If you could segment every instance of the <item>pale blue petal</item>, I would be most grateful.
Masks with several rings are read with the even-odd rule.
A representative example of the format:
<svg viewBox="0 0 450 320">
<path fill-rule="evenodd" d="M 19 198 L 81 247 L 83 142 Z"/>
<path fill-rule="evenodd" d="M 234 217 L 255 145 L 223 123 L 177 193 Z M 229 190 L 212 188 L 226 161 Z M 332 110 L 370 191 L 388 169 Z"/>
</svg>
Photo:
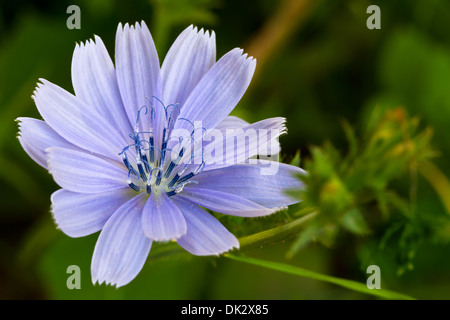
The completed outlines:
<svg viewBox="0 0 450 320">
<path fill-rule="evenodd" d="M 92 280 L 95 285 L 96 281 L 100 284 L 105 283 L 119 287 L 127 284 L 134 279 L 141 270 L 147 258 L 153 242 L 143 234 L 141 220 L 141 215 L 145 200 L 145 194 L 140 194 L 122 205 L 108 220 L 103 228 L 97 241 L 93 255 L 91 266 L 91 270 Z"/>
<path fill-rule="evenodd" d="M 243 128 L 249 125 L 250 124 L 246 121 L 238 117 L 234 116 L 227 116 L 226 118 L 215 127 L 215 129 L 219 130 L 234 129 Z"/>
<path fill-rule="evenodd" d="M 74 192 L 85 193 L 100 193 L 123 188 L 127 186 L 128 173 L 123 164 L 82 152 L 63 148 L 53 147 L 46 150 L 48 157 L 49 170 L 56 182 L 63 188 Z"/>
<path fill-rule="evenodd" d="M 113 159 L 120 160 L 119 154 L 127 143 L 119 132 L 91 107 L 81 100 L 63 89 L 41 78 L 42 84 L 39 84 L 33 95 L 37 108 L 47 124 L 66 140 L 83 149 Z"/>
<path fill-rule="evenodd" d="M 269 215 L 279 210 L 278 208 L 272 209 L 264 207 L 241 196 L 236 195 L 211 189 L 198 187 L 192 188 L 192 184 L 186 186 L 182 192 L 177 195 L 177 197 L 181 197 L 193 203 L 214 211 L 225 214 L 244 217 L 253 217 Z"/>
<path fill-rule="evenodd" d="M 177 243 L 190 253 L 196 255 L 218 255 L 234 248 L 239 248 L 239 243 L 235 236 L 228 231 L 219 221 L 207 212 L 196 205 L 176 197 L 174 201 L 181 210 L 186 220 L 187 226 L 187 234 L 178 239 Z"/>
<path fill-rule="evenodd" d="M 179 117 L 187 119 L 193 122 L 198 121 L 202 121 L 202 126 L 207 129 L 213 128 L 225 119 L 234 108 L 245 92 L 252 78 L 256 65 L 256 61 L 252 58 L 248 58 L 241 49 L 234 49 L 225 55 L 212 67 L 209 70 L 192 91 L 182 108 Z M 177 121 L 175 129 L 193 130 L 187 121 Z"/>
<path fill-rule="evenodd" d="M 66 148 L 79 149 L 56 133 L 50 126 L 43 121 L 37 119 L 20 117 L 16 120 L 19 122 L 19 134 L 18 138 L 23 148 L 32 159 L 44 168 L 48 169 L 47 160 L 45 149 L 53 146 Z"/>
<path fill-rule="evenodd" d="M 159 61 L 156 49 L 151 35 L 145 23 L 143 21 L 140 26 L 138 22 L 134 27 L 127 24 L 122 28 L 122 24 L 119 24 L 116 36 L 116 46 L 115 51 L 116 71 L 119 88 L 122 98 L 129 120 L 132 124 L 136 123 L 138 111 L 142 106 L 148 106 L 147 114 L 139 117 L 138 128 L 141 132 L 149 131 L 151 127 L 150 102 L 154 104 L 155 117 L 153 130 L 156 142 L 160 144 L 165 117 L 164 109 L 159 102 L 151 97 L 155 96 L 157 99 L 161 99 L 161 81 Z"/>
<path fill-rule="evenodd" d="M 76 45 L 72 60 L 72 82 L 76 96 L 91 106 L 104 118 L 120 132 L 125 137 L 129 135 L 133 131 L 134 121 L 132 126 L 125 111 L 117 82 L 116 72 L 112 61 L 102 41 L 99 37 L 95 36 L 95 43 L 92 39 L 84 44 Z"/>
<path fill-rule="evenodd" d="M 242 163 L 252 163 L 246 160 L 259 155 L 265 156 L 276 154 L 280 152 L 279 136 L 286 132 L 285 122 L 285 118 L 279 117 L 266 119 L 240 128 L 225 128 L 221 130 L 222 139 L 205 137 L 207 141 L 211 140 L 211 143 L 205 144 L 204 154 L 206 155 L 206 159 L 207 165 L 204 170 L 210 170 L 237 164 Z"/>
<path fill-rule="evenodd" d="M 199 31 L 191 25 L 180 34 L 171 47 L 165 58 L 161 69 L 163 92 L 163 101 L 167 104 L 178 103 L 181 108 L 189 94 L 200 80 L 215 62 L 216 56 L 215 35 L 213 31 L 210 36 L 208 32 L 204 32 L 203 29 Z"/>
<path fill-rule="evenodd" d="M 92 194 L 76 193 L 63 189 L 54 192 L 51 197 L 52 205 L 52 211 L 54 219 L 59 228 L 66 234 L 71 237 L 81 237 L 89 235 L 102 229 L 106 222 L 117 209 L 126 202 L 131 199 L 133 194 L 131 188 L 114 190 L 103 193 Z"/>
<path fill-rule="evenodd" d="M 160 193 L 156 196 L 156 192 L 152 192 L 143 210 L 142 221 L 143 230 L 147 237 L 156 241 L 167 241 L 179 238 L 187 232 L 186 222 L 181 211 L 165 193 Z"/>
<path fill-rule="evenodd" d="M 282 207 L 299 202 L 296 198 L 288 195 L 287 190 L 303 189 L 303 183 L 298 179 L 298 175 L 305 174 L 303 170 L 297 167 L 281 163 L 275 163 L 279 167 L 275 175 L 262 175 L 260 171 L 266 167 L 260 164 L 254 165 L 241 164 L 209 171 L 204 171 L 198 174 L 193 178 L 199 183 L 186 186 L 186 190 L 190 191 L 199 188 L 203 189 L 207 188 L 233 195 L 242 197 L 265 207 L 271 208 Z"/>
</svg>

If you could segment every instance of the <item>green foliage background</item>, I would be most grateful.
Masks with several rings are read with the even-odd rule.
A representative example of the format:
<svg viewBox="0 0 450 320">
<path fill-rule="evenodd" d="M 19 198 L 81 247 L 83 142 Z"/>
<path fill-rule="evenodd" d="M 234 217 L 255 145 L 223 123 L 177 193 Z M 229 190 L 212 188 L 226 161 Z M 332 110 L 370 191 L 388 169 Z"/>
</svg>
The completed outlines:
<svg viewBox="0 0 450 320">
<path fill-rule="evenodd" d="M 368 276 L 366 269 L 371 263 L 381 267 L 382 287 L 421 299 L 450 299 L 450 221 L 448 183 L 450 147 L 450 2 L 443 0 L 400 0 L 392 1 L 338 0 L 261 0 L 255 1 L 227 0 L 160 0 L 2 1 L 0 8 L 0 299 L 373 299 L 372 295 L 285 267 L 301 268 L 364 284 Z M 301 154 L 300 164 L 315 173 L 307 183 L 311 186 L 304 202 L 268 218 L 246 219 L 218 216 L 224 224 L 240 238 L 242 249 L 228 257 L 195 257 L 177 249 L 176 244 L 155 244 L 143 270 L 133 282 L 119 289 L 91 284 L 90 261 L 98 234 L 78 239 L 69 238 L 56 228 L 50 213 L 50 194 L 58 188 L 48 173 L 29 158 L 18 143 L 16 117 L 23 116 L 40 118 L 31 98 L 36 82 L 42 77 L 72 92 L 70 73 L 71 57 L 75 44 L 99 34 L 112 56 L 117 24 L 143 20 L 148 23 L 162 60 L 175 37 L 189 24 L 215 30 L 219 57 L 234 47 L 241 47 L 258 59 L 257 72 L 247 93 L 233 113 L 251 122 L 277 116 L 287 117 L 288 134 L 281 138 L 284 162 L 298 162 L 297 151 Z M 385 140 L 385 149 L 372 145 L 370 126 L 373 118 L 386 119 L 390 133 Z M 381 9 L 381 30 L 368 30 L 366 7 L 376 3 Z M 66 8 L 75 3 L 81 8 L 81 30 L 68 30 Z M 77 264 L 81 269 L 81 290 L 68 290 L 66 267 Z M 282 264 L 243 264 L 243 256 Z M 294 222 L 313 211 L 317 215 L 298 228 Z M 390 152 L 403 143 L 412 145 L 410 153 Z M 263 234 L 264 242 L 254 234 L 278 227 L 271 235 Z M 434 165 L 421 167 L 419 163 L 432 157 Z M 366 194 L 378 196 L 367 200 Z"/>
</svg>

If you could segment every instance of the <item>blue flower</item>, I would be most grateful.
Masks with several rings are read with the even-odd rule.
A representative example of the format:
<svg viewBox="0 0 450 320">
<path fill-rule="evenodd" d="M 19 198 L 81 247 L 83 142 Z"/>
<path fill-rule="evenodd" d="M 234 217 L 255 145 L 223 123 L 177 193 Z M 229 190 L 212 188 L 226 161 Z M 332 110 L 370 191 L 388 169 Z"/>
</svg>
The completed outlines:
<svg viewBox="0 0 450 320">
<path fill-rule="evenodd" d="M 246 217 L 256 217 L 270 214 L 297 201 L 284 194 L 286 189 L 302 187 L 294 175 L 303 172 L 300 168 L 276 162 L 276 170 L 262 174 L 273 162 L 253 160 L 259 155 L 279 153 L 278 136 L 285 132 L 284 118 L 273 118 L 250 124 L 236 117 L 228 116 L 246 91 L 255 70 L 256 61 L 238 49 L 231 50 L 216 62 L 215 35 L 190 26 L 182 32 L 173 44 L 160 67 L 157 52 L 145 22 L 133 26 L 118 24 L 114 65 L 100 37 L 75 46 L 72 64 L 72 81 L 75 95 L 44 79 L 37 85 L 33 98 L 44 121 L 30 118 L 19 118 L 19 141 L 31 158 L 48 170 L 61 188 L 51 196 L 53 217 L 59 228 L 70 237 L 82 237 L 101 230 L 93 255 L 91 269 L 93 282 L 123 286 L 135 278 L 145 263 L 153 241 L 175 241 L 194 255 L 217 255 L 239 246 L 238 240 L 215 218 L 202 208 L 225 214 Z M 248 132 L 272 133 L 258 136 L 256 145 L 248 142 Z M 246 141 L 240 145 L 234 145 L 222 154 L 218 151 L 236 140 Z M 235 128 L 237 133 L 230 137 L 227 133 Z"/>
</svg>

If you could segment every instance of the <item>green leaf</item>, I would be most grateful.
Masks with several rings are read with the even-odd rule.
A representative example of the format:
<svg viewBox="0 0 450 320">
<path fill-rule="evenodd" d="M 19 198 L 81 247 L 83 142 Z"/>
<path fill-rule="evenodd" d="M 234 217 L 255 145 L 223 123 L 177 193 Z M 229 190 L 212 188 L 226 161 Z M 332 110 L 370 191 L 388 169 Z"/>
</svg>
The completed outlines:
<svg viewBox="0 0 450 320">
<path fill-rule="evenodd" d="M 361 235 L 365 235 L 369 233 L 370 231 L 369 227 L 368 227 L 367 223 L 359 210 L 355 208 L 355 209 L 350 210 L 346 213 L 343 216 L 341 220 L 341 224 L 348 230 L 356 234 Z"/>
<path fill-rule="evenodd" d="M 322 274 L 301 268 L 277 262 L 263 260 L 249 257 L 237 256 L 227 254 L 224 256 L 230 259 L 247 263 L 286 273 L 330 283 L 355 291 L 385 299 L 400 300 L 415 300 L 415 298 L 399 293 L 383 289 L 370 289 L 364 284 L 352 280 L 344 279 Z"/>
<path fill-rule="evenodd" d="M 318 227 L 317 224 L 312 224 L 314 225 L 311 225 L 302 232 L 295 241 L 290 248 L 286 255 L 288 257 L 286 258 L 291 258 L 299 251 L 307 245 L 317 236 L 318 236 L 322 229 Z"/>
<path fill-rule="evenodd" d="M 296 154 L 295 155 L 291 161 L 290 162 L 291 165 L 295 166 L 300 167 L 301 158 L 300 151 L 301 150 L 297 150 Z"/>
</svg>

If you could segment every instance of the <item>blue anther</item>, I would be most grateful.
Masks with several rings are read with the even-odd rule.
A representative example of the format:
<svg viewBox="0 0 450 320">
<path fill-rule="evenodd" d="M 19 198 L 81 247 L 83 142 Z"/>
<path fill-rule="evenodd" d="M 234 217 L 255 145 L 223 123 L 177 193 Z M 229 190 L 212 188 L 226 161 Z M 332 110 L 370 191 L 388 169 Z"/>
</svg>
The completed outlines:
<svg viewBox="0 0 450 320">
<path fill-rule="evenodd" d="M 141 191 L 140 190 L 140 187 L 131 182 L 128 184 L 130 188 L 131 188 L 137 192 Z"/>
<path fill-rule="evenodd" d="M 151 185 L 149 184 L 147 184 L 146 188 L 146 192 L 149 194 L 151 194 Z"/>
<path fill-rule="evenodd" d="M 161 155 L 161 163 L 163 163 L 165 158 L 166 148 L 167 148 L 167 144 L 166 137 L 167 130 L 166 126 L 163 130 L 162 140 Z"/>
<path fill-rule="evenodd" d="M 127 169 L 131 170 L 132 167 L 131 166 L 127 157 L 124 155 L 122 158 L 122 159 L 124 163 L 127 168 Z"/>
<path fill-rule="evenodd" d="M 173 191 L 166 192 L 166 195 L 170 197 L 171 196 L 177 195 L 176 194 L 175 190 L 171 190 Z"/>
<path fill-rule="evenodd" d="M 153 163 L 154 163 L 155 159 L 154 154 L 154 139 L 152 135 L 149 139 L 150 145 L 150 151 L 149 149 L 150 155 L 150 162 Z"/>
<path fill-rule="evenodd" d="M 175 167 L 176 167 L 183 156 L 184 154 L 184 149 L 183 147 L 179 153 L 178 157 L 175 162 L 173 161 L 171 161 L 167 170 L 165 173 L 164 177 L 167 178 L 169 177 Z"/>
<path fill-rule="evenodd" d="M 126 153 L 122 153 L 122 159 L 129 172 L 129 177 L 132 173 L 133 174 L 137 176 L 136 170 L 135 170 L 129 162 L 129 161 L 126 155 L 124 154 Z"/>
<path fill-rule="evenodd" d="M 191 172 L 180 179 L 178 180 L 178 184 L 179 184 L 191 178 L 195 175 L 193 172 Z"/>
<path fill-rule="evenodd" d="M 166 138 L 167 129 L 165 126 L 163 129 L 162 141 L 165 142 Z"/>
<path fill-rule="evenodd" d="M 148 162 L 148 158 L 146 153 L 142 154 L 141 155 L 141 159 L 144 164 L 145 169 L 148 174 L 150 171 L 150 166 Z"/>
<path fill-rule="evenodd" d="M 168 187 L 171 188 L 178 180 L 180 176 L 177 174 L 176 174 L 173 179 L 169 182 Z"/>
<path fill-rule="evenodd" d="M 164 175 L 165 178 L 168 178 L 172 172 L 173 168 L 174 169 L 176 165 L 176 162 L 175 164 L 172 160 L 171 163 L 170 162 L 169 166 Z"/>
<path fill-rule="evenodd" d="M 165 162 L 164 161 L 167 147 L 167 142 L 163 142 L 162 145 L 162 149 L 161 147 L 162 152 L 161 153 L 161 163 Z"/>
<path fill-rule="evenodd" d="M 137 164 L 140 176 L 145 183 L 147 180 L 147 176 L 144 169 L 144 164 L 143 166 L 142 162 L 138 162 Z"/>
<path fill-rule="evenodd" d="M 159 186 L 161 182 L 162 176 L 162 175 L 161 171 L 158 171 L 158 174 L 156 180 L 156 186 Z"/>
</svg>

